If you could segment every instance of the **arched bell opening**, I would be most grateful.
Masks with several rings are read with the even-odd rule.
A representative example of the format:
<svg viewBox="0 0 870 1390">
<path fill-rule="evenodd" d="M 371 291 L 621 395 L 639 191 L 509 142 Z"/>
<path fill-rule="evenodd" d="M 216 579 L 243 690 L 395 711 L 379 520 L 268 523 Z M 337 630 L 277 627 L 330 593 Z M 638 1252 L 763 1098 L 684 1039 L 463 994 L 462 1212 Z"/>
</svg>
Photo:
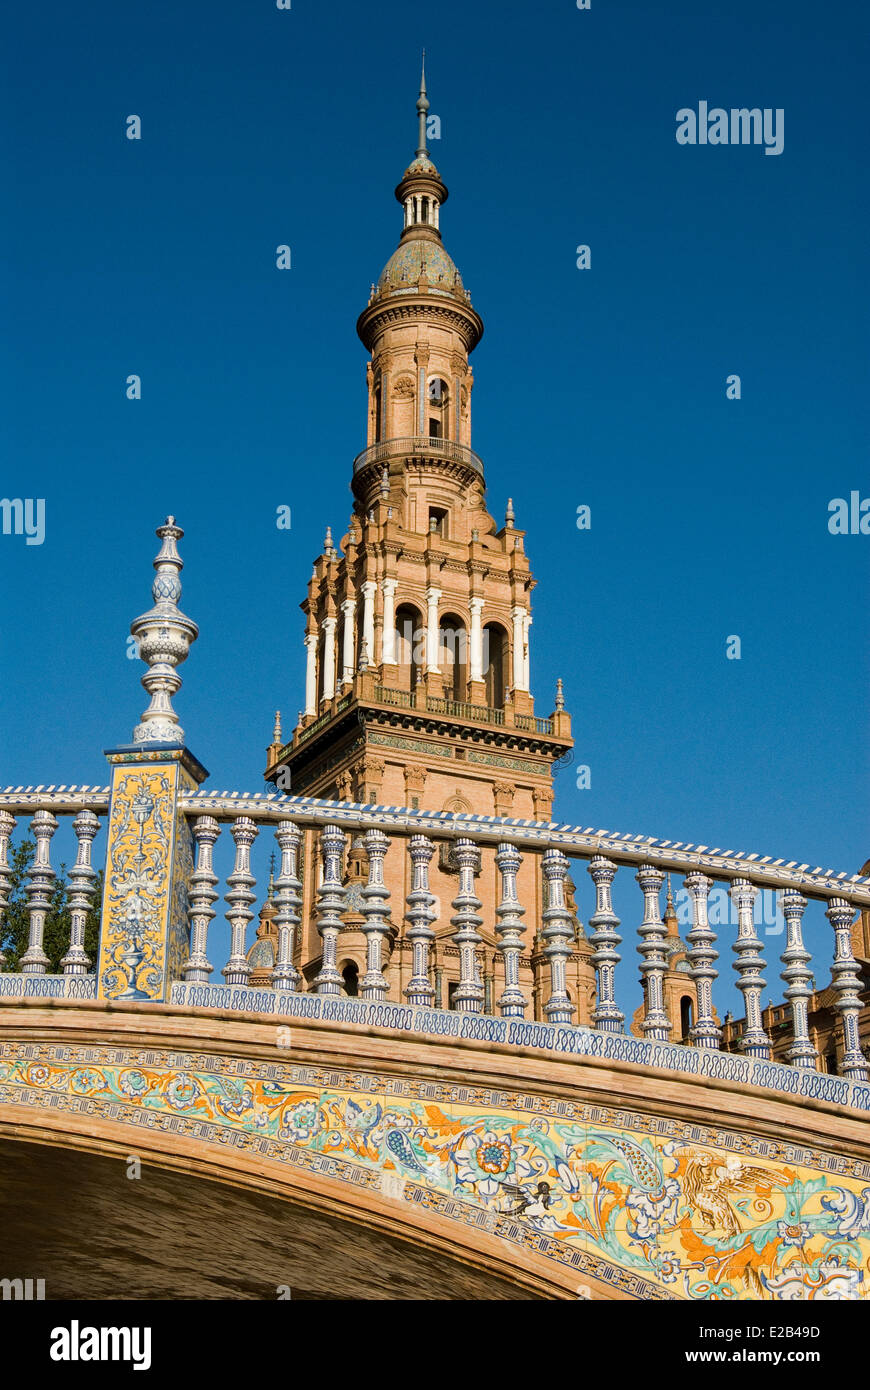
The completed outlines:
<svg viewBox="0 0 870 1390">
<path fill-rule="evenodd" d="M 506 672 L 509 668 L 509 640 L 507 630 L 498 623 L 488 623 L 483 629 L 483 672 L 486 689 L 486 703 L 489 708 L 503 709 L 505 701 Z"/>
<path fill-rule="evenodd" d="M 425 626 L 421 612 L 413 604 L 403 603 L 396 608 L 395 627 L 395 650 L 399 688 L 404 691 L 415 692 L 421 679 L 422 668 L 425 661 Z"/>
<path fill-rule="evenodd" d="M 446 697 L 458 702 L 465 701 L 467 693 L 468 642 L 465 625 L 456 614 L 445 614 L 439 621 L 439 665 L 444 677 L 444 685 Z"/>
<path fill-rule="evenodd" d="M 446 381 L 439 377 L 435 377 L 429 381 L 427 393 L 427 404 L 428 434 L 431 439 L 444 439 L 449 437 L 449 393 Z"/>
</svg>

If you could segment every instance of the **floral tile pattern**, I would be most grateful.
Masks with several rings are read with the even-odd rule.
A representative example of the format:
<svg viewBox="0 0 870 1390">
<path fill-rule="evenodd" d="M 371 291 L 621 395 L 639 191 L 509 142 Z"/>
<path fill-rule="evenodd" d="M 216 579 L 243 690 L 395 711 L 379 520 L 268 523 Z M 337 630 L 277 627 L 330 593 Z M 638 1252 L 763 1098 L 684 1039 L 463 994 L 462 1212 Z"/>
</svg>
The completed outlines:
<svg viewBox="0 0 870 1390">
<path fill-rule="evenodd" d="M 642 1298 L 715 1299 L 854 1299 L 864 1297 L 870 1262 L 870 1175 L 866 1164 L 638 1115 L 508 1093 L 501 1094 L 384 1076 L 141 1050 L 6 1043 L 0 1051 L 0 1102 L 65 1108 L 246 1149 L 434 1210 L 577 1269 Z"/>
</svg>

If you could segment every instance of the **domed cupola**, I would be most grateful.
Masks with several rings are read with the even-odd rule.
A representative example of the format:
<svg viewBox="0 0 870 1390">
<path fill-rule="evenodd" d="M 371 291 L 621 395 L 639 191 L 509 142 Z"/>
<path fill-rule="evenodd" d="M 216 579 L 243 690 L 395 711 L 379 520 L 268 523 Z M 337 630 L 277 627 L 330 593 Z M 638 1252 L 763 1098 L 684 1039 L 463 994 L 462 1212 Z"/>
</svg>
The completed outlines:
<svg viewBox="0 0 870 1390">
<path fill-rule="evenodd" d="M 483 334 L 482 322 L 471 306 L 471 300 L 458 269 L 443 245 L 440 227 L 440 211 L 448 196 L 448 190 L 427 148 L 427 113 L 429 109 L 424 67 L 416 106 L 418 118 L 418 148 L 395 190 L 395 196 L 403 208 L 404 216 L 399 245 L 386 263 L 357 326 L 361 338 L 369 350 L 375 349 L 384 311 L 391 312 L 395 300 L 402 300 L 412 313 L 414 306 L 407 302 L 407 296 L 414 296 L 419 310 L 424 308 L 423 300 L 448 302 L 462 308 L 460 331 L 465 352 L 471 351 Z"/>
</svg>

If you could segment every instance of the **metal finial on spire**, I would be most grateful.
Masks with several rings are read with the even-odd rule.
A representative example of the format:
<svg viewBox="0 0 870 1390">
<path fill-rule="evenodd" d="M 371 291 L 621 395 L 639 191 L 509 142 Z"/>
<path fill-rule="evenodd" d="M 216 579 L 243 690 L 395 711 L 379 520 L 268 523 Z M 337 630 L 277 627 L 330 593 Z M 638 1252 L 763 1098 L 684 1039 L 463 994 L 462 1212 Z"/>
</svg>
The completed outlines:
<svg viewBox="0 0 870 1390">
<path fill-rule="evenodd" d="M 678 935 L 678 930 L 675 925 L 677 922 L 677 915 L 675 910 L 671 884 L 671 877 L 669 872 L 667 878 L 666 907 L 664 916 L 664 920 L 669 924 L 669 932 L 673 935 Z"/>
<path fill-rule="evenodd" d="M 270 856 L 270 869 L 267 893 L 267 901 L 271 902 L 274 898 L 274 888 L 275 854 L 273 850 Z"/>
<path fill-rule="evenodd" d="M 419 126 L 417 156 L 427 155 L 426 134 L 426 114 L 429 109 L 429 105 L 426 93 L 425 76 L 425 49 L 423 49 L 420 93 L 418 97 L 416 107 L 418 114 Z"/>
<path fill-rule="evenodd" d="M 165 524 L 157 529 L 156 534 L 163 544 L 153 563 L 156 573 L 152 587 L 153 607 L 132 622 L 130 631 L 136 642 L 138 654 L 149 666 L 141 682 L 150 697 L 150 703 L 133 732 L 133 742 L 182 743 L 184 735 L 172 706 L 172 697 L 181 688 L 182 680 L 175 670 L 187 657 L 190 646 L 198 635 L 198 626 L 178 609 L 182 588 L 179 574 L 183 566 L 175 544 L 185 535 L 172 516 L 168 516 Z"/>
</svg>

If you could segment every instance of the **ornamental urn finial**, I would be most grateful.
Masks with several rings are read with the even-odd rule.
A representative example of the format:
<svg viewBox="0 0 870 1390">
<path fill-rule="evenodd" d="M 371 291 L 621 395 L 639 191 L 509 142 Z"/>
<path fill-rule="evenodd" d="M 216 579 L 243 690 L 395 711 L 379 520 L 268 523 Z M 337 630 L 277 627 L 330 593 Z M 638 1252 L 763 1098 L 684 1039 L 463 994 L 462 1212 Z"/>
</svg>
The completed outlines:
<svg viewBox="0 0 870 1390">
<path fill-rule="evenodd" d="M 505 526 L 507 530 L 513 528 L 515 520 L 515 516 L 513 502 L 512 498 L 508 498 L 505 514 Z"/>
<path fill-rule="evenodd" d="M 564 701 L 563 683 L 561 678 L 557 679 L 556 691 L 555 708 L 557 711 L 564 710 L 565 706 Z"/>
<path fill-rule="evenodd" d="M 172 706 L 172 697 L 181 688 L 182 680 L 175 670 L 187 657 L 192 643 L 198 635 L 198 626 L 178 609 L 182 588 L 179 574 L 183 566 L 175 544 L 185 535 L 171 514 L 156 532 L 163 544 L 153 563 L 156 573 L 152 588 L 154 606 L 132 623 L 130 631 L 136 642 L 138 654 L 149 667 L 141 682 L 150 697 L 150 703 L 133 732 L 133 742 L 183 743 L 184 735 Z"/>
</svg>

